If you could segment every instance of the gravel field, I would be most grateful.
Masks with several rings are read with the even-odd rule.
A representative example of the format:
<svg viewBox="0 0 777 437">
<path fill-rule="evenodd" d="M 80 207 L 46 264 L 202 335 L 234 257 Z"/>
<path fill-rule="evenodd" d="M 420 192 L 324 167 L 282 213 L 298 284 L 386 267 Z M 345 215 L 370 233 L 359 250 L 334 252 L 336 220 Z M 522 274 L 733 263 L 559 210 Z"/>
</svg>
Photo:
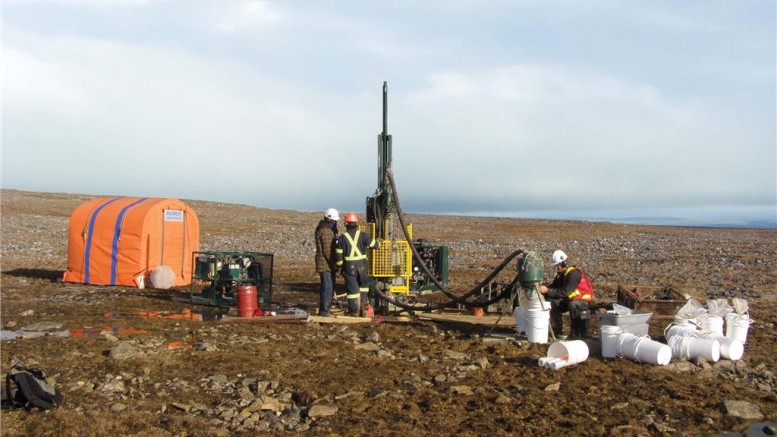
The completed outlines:
<svg viewBox="0 0 777 437">
<path fill-rule="evenodd" d="M 516 249 L 532 250 L 547 258 L 554 249 L 565 249 L 573 263 L 590 274 L 601 306 L 614 302 L 617 285 L 649 293 L 669 288 L 699 300 L 745 298 L 754 321 L 741 361 L 675 361 L 663 367 L 623 359 L 605 360 L 593 352 L 586 362 L 552 372 L 537 366 L 537 359 L 546 355 L 548 346 L 513 340 L 513 328 L 417 320 L 405 323 L 329 324 L 234 323 L 138 317 L 133 311 L 198 311 L 203 309 L 172 298 L 188 296 L 188 290 L 148 290 L 61 283 L 67 263 L 67 232 L 70 212 L 79 204 L 98 196 L 1 190 L 0 317 L 4 332 L 31 330 L 86 332 L 83 336 L 31 336 L 1 341 L 3 374 L 15 360 L 45 369 L 64 393 L 64 406 L 46 412 L 2 409 L 2 435 L 399 435 L 715 435 L 722 432 L 776 432 L 777 406 L 777 361 L 777 230 L 656 227 L 587 222 L 422 215 L 407 215 L 416 236 L 449 247 L 450 290 L 466 292 Z M 318 280 L 313 267 L 313 231 L 320 214 L 184 199 L 200 216 L 201 250 L 270 252 L 275 255 L 273 299 L 279 308 L 294 307 L 312 311 L 316 305 Z M 662 342 L 666 320 L 651 320 L 650 336 Z"/>
</svg>

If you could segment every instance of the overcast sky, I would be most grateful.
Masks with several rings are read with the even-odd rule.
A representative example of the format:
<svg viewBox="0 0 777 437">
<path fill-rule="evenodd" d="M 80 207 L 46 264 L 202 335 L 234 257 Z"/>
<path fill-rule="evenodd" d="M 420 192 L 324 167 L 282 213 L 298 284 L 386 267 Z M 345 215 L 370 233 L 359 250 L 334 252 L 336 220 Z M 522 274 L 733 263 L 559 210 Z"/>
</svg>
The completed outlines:
<svg viewBox="0 0 777 437">
<path fill-rule="evenodd" d="M 4 0 L 2 6 L 2 188 L 102 195 L 174 197 L 307 211 L 329 208 L 364 212 L 364 199 L 377 189 L 376 143 L 381 127 L 382 83 L 389 82 L 388 128 L 394 142 L 394 175 L 405 212 L 484 214 L 556 218 L 648 216 L 777 220 L 776 10 L 774 0 L 715 1 L 521 0 L 490 1 L 56 0 Z"/>
</svg>

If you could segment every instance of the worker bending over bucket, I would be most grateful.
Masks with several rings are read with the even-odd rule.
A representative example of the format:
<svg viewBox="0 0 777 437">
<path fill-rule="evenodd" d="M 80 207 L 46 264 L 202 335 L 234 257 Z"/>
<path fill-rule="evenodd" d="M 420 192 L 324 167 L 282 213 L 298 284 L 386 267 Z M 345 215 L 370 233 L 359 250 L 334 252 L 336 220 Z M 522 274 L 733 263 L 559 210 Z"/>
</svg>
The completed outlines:
<svg viewBox="0 0 777 437">
<path fill-rule="evenodd" d="M 571 323 L 570 336 L 584 338 L 588 336 L 590 313 L 589 303 L 593 298 L 593 290 L 589 279 L 585 273 L 573 266 L 568 265 L 568 256 L 561 250 L 556 250 L 551 256 L 551 264 L 556 267 L 557 274 L 549 286 L 539 285 L 537 288 L 539 292 L 547 296 L 551 302 L 550 319 L 554 335 L 561 336 L 563 325 L 562 314 L 568 311 Z"/>
<path fill-rule="evenodd" d="M 367 279 L 367 248 L 379 249 L 379 242 L 367 234 L 360 232 L 358 225 L 358 216 L 354 213 L 347 213 L 344 218 L 346 231 L 337 237 L 335 249 L 337 267 L 341 267 L 341 271 L 344 277 L 347 292 L 348 314 L 354 316 L 364 316 L 364 311 L 367 305 L 369 289 Z"/>
</svg>

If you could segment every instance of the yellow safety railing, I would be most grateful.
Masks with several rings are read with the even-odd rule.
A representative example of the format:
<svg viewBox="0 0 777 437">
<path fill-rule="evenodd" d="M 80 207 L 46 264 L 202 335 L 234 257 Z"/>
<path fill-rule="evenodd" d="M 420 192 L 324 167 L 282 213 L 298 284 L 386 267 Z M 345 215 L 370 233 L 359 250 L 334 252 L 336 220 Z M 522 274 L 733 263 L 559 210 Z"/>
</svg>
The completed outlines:
<svg viewBox="0 0 777 437">
<path fill-rule="evenodd" d="M 407 241 L 404 239 L 394 241 L 384 240 L 381 244 L 380 248 L 369 251 L 369 275 L 378 278 L 393 278 L 389 283 L 389 291 L 393 293 L 409 294 L 410 288 L 410 278 L 412 274 L 412 252 L 410 246 Z M 375 230 L 375 223 L 364 223 L 360 225 L 360 230 L 374 236 Z M 412 223 L 408 227 L 408 233 L 412 236 Z"/>
</svg>

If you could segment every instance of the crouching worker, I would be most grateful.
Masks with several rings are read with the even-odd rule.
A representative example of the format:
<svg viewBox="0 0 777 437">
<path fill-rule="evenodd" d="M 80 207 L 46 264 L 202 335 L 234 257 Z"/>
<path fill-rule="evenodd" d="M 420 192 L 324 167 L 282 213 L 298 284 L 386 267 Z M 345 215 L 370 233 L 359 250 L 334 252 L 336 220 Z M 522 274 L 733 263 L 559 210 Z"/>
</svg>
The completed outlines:
<svg viewBox="0 0 777 437">
<path fill-rule="evenodd" d="M 551 284 L 547 286 L 541 285 L 537 287 L 538 291 L 549 298 L 551 305 L 550 316 L 551 326 L 555 335 L 560 337 L 563 327 L 562 313 L 569 311 L 570 320 L 570 336 L 583 338 L 588 337 L 590 316 L 591 315 L 589 303 L 593 298 L 593 290 L 589 279 L 585 273 L 573 266 L 568 265 L 568 256 L 561 250 L 556 250 L 551 256 L 551 263 L 556 269 L 557 274 Z"/>
<path fill-rule="evenodd" d="M 335 249 L 336 265 L 340 267 L 344 278 L 347 292 L 348 314 L 354 316 L 363 316 L 368 300 L 369 289 L 367 279 L 367 248 L 379 249 L 379 242 L 367 234 L 361 232 L 358 227 L 358 216 L 354 213 L 347 213 L 344 218 L 346 231 L 337 237 Z"/>
</svg>

